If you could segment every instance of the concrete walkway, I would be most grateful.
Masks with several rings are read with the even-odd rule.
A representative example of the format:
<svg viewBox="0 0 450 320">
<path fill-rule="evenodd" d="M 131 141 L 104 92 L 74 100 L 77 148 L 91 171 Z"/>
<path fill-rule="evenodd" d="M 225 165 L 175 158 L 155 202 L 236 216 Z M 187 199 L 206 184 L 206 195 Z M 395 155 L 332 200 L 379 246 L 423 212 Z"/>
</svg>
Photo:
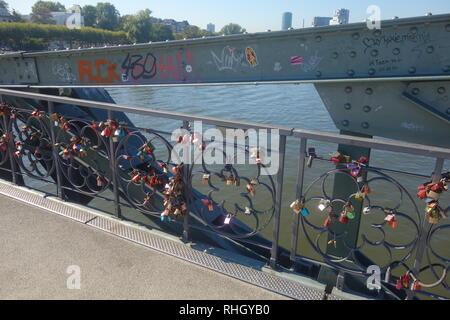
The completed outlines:
<svg viewBox="0 0 450 320">
<path fill-rule="evenodd" d="M 25 204 L 4 196 L 0 196 L 0 299 L 183 299 L 204 300 L 208 299 L 229 300 L 270 300 L 287 298 L 215 272 L 164 254 L 152 250 L 71 220 Z M 67 289 L 68 278 L 74 279 L 75 273 L 67 274 L 69 266 L 78 266 L 80 270 L 80 289 Z M 76 285 L 76 281 L 69 281 L 69 285 Z"/>
</svg>

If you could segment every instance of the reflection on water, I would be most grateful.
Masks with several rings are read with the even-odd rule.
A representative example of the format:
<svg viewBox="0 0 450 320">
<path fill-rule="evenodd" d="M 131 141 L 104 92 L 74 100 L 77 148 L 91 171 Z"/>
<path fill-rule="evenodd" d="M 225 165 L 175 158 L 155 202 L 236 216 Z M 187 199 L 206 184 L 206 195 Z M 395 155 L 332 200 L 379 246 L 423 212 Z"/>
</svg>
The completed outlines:
<svg viewBox="0 0 450 320">
<path fill-rule="evenodd" d="M 303 85 L 226 86 L 198 87 L 144 88 L 116 88 L 108 90 L 117 103 L 132 106 L 146 106 L 157 109 L 236 120 L 247 121 L 335 133 L 339 133 L 313 86 L 307 84 Z M 281 223 L 281 245 L 290 248 L 292 224 L 292 213 L 288 206 L 295 198 L 296 179 L 299 154 L 299 139 L 288 138 L 287 144 L 283 201 L 283 213 Z M 383 151 L 373 150 L 371 164 L 373 166 L 411 172 L 430 176 L 434 168 L 434 159 L 429 158 Z M 414 208 L 415 201 L 420 215 L 424 215 L 424 204 L 415 198 L 417 186 L 425 182 L 423 179 L 399 174 L 388 174 L 393 178 L 399 181 L 412 196 L 413 200 L 403 199 L 401 211 L 417 220 Z M 399 201 L 400 194 L 387 184 L 380 183 L 372 184 L 373 193 L 371 197 L 377 200 L 378 205 L 394 208 Z M 171 131 L 181 125 L 172 120 L 149 118 L 129 115 L 135 125 L 154 129 Z M 403 227 L 396 230 L 387 230 L 386 238 L 395 243 L 400 242 L 411 241 L 411 235 L 417 232 L 405 221 Z M 328 163 L 321 163 L 316 161 L 311 169 L 306 169 L 305 186 L 309 184 L 323 173 L 334 168 Z M 381 222 L 378 216 L 363 219 L 361 230 L 374 241 L 381 240 L 379 230 L 372 229 L 372 224 Z M 313 141 L 309 141 L 308 147 L 315 147 L 317 155 L 325 157 L 336 151 L 337 145 Z M 448 258 L 449 254 L 448 244 L 450 234 L 439 235 L 442 241 L 435 243 L 436 249 Z M 305 256 L 317 257 L 303 237 L 300 236 L 298 252 Z M 382 247 L 368 253 L 372 259 L 386 262 L 386 249 Z M 319 226 L 324 218 L 323 214 L 312 208 L 311 217 Z M 270 206 L 270 197 L 258 200 L 261 207 Z M 271 225 L 261 233 L 269 238 L 272 234 Z M 447 193 L 440 202 L 448 206 L 450 197 Z M 320 186 L 314 186 L 311 192 L 320 193 Z M 201 188 L 201 174 L 194 186 Z M 450 169 L 448 160 L 444 168 Z M 244 170 L 243 173 L 252 174 Z"/>
</svg>

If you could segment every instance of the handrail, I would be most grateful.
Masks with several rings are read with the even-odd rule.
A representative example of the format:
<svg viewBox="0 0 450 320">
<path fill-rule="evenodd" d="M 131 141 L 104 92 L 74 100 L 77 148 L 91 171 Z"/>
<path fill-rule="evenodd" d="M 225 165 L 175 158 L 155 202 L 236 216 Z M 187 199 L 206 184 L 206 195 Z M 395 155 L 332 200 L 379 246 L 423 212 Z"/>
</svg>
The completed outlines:
<svg viewBox="0 0 450 320">
<path fill-rule="evenodd" d="M 239 129 L 266 129 L 279 130 L 279 134 L 285 136 L 292 136 L 333 143 L 365 147 L 402 153 L 407 153 L 429 157 L 450 159 L 450 149 L 446 148 L 416 144 L 402 142 L 371 139 L 340 134 L 328 133 L 312 130 L 306 130 L 259 123 L 224 119 L 213 117 L 197 115 L 193 115 L 177 112 L 170 112 L 151 108 L 128 106 L 109 103 L 85 100 L 65 97 L 19 91 L 7 89 L 0 89 L 0 95 L 6 95 L 24 98 L 43 100 L 59 103 L 67 103 L 85 107 L 92 107 L 115 112 L 126 112 L 150 116 L 161 117 L 177 120 L 186 121 L 201 121 L 206 124 Z"/>
</svg>

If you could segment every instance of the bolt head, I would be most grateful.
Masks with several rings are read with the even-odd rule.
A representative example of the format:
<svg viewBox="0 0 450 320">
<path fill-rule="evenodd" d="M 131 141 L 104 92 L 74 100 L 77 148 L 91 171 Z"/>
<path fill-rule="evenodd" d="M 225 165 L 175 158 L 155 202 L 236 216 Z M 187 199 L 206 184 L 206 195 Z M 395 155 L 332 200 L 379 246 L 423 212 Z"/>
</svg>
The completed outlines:
<svg viewBox="0 0 450 320">
<path fill-rule="evenodd" d="M 367 129 L 370 127 L 369 123 L 368 122 L 364 122 L 361 124 L 362 128 Z"/>
<path fill-rule="evenodd" d="M 363 107 L 363 111 L 367 113 L 371 111 L 371 107 L 367 105 Z"/>
<path fill-rule="evenodd" d="M 401 51 L 400 50 L 399 48 L 394 48 L 393 51 L 394 56 L 395 55 L 399 55 Z"/>
<path fill-rule="evenodd" d="M 438 93 L 440 94 L 444 94 L 446 91 L 447 90 L 443 87 L 439 87 L 437 90 Z"/>
<path fill-rule="evenodd" d="M 341 122 L 342 126 L 347 127 L 348 127 L 350 123 L 349 122 L 348 120 L 344 120 Z"/>
<path fill-rule="evenodd" d="M 349 103 L 346 103 L 344 106 L 344 107 L 346 110 L 350 110 L 352 107 L 353 106 Z"/>
<path fill-rule="evenodd" d="M 352 91 L 352 87 L 349 87 L 349 86 L 345 88 L 345 92 L 347 93 L 351 93 Z"/>
</svg>

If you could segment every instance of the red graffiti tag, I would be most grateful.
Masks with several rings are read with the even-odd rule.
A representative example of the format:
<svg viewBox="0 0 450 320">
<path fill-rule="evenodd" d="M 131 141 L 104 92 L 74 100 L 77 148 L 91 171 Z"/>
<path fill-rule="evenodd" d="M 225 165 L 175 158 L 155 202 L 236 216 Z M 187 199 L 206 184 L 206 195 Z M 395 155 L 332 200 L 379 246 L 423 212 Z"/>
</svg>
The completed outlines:
<svg viewBox="0 0 450 320">
<path fill-rule="evenodd" d="M 111 62 L 105 59 L 95 60 L 95 62 L 87 61 L 78 61 L 79 73 L 79 78 L 81 82 L 85 81 L 99 83 L 111 83 L 116 81 L 120 81 L 120 78 L 116 71 L 117 64 Z M 103 73 L 106 65 L 106 75 Z M 95 65 L 95 74 L 93 69 Z"/>
</svg>

